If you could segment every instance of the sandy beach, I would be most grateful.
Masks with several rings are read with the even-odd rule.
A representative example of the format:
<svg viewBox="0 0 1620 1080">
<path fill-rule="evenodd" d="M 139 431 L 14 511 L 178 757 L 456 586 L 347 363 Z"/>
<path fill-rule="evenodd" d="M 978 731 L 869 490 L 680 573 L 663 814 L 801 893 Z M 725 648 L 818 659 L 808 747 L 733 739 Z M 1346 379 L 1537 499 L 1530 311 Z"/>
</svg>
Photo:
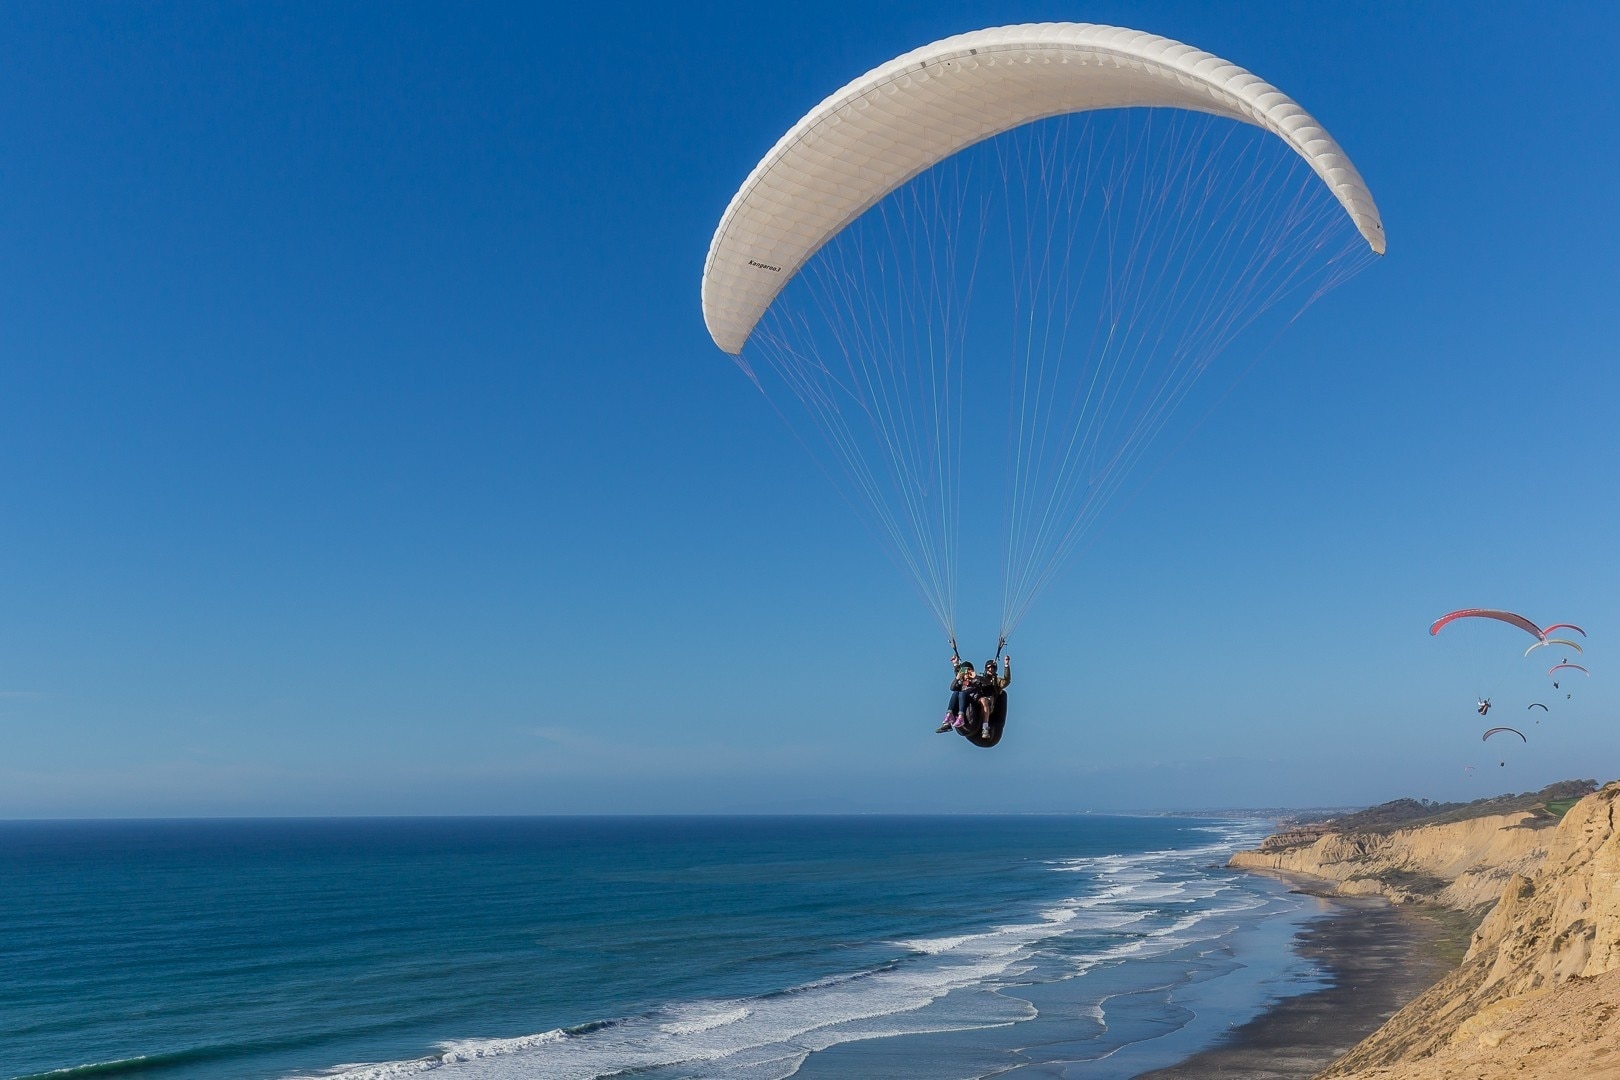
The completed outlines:
<svg viewBox="0 0 1620 1080">
<path fill-rule="evenodd" d="M 1374 898 L 1327 897 L 1336 911 L 1306 926 L 1295 939 L 1298 952 L 1322 968 L 1333 984 L 1322 990 L 1282 1000 L 1255 1019 L 1232 1030 L 1220 1043 L 1174 1066 L 1142 1074 L 1140 1080 L 1202 1080 L 1225 1077 L 1259 1080 L 1307 1080 L 1363 1039 L 1453 967 L 1463 947 L 1456 930 L 1424 914 Z M 1302 879 L 1288 876 L 1303 892 L 1319 893 Z"/>
</svg>

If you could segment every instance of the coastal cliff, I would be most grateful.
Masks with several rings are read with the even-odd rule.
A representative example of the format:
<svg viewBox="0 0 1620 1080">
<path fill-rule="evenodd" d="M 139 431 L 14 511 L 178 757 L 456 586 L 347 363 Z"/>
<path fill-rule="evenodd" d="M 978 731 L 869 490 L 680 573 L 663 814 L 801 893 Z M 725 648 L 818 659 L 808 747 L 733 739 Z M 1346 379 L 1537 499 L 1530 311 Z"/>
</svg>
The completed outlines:
<svg viewBox="0 0 1620 1080">
<path fill-rule="evenodd" d="M 1530 876 L 1548 856 L 1548 840 L 1558 821 L 1543 812 L 1518 811 L 1447 823 L 1399 829 L 1385 833 L 1324 831 L 1310 839 L 1311 830 L 1291 833 L 1303 842 L 1292 845 L 1265 845 L 1260 851 L 1235 853 L 1228 864 L 1236 868 L 1277 871 L 1323 879 L 1333 883 L 1332 893 L 1348 896 L 1380 895 L 1400 904 L 1427 902 L 1469 912 L 1493 903 L 1515 876 Z"/>
<path fill-rule="evenodd" d="M 1384 895 L 1400 903 L 1425 902 L 1477 913 L 1489 906 L 1459 967 L 1405 1006 L 1382 1027 L 1321 1074 L 1323 1080 L 1438 1080 L 1448 1078 L 1620 1077 L 1620 819 L 1620 783 L 1613 783 L 1571 805 L 1558 821 L 1549 813 L 1523 811 L 1373 834 L 1326 832 L 1308 842 L 1234 856 L 1233 866 L 1311 875 L 1332 882 L 1331 892 Z"/>
</svg>

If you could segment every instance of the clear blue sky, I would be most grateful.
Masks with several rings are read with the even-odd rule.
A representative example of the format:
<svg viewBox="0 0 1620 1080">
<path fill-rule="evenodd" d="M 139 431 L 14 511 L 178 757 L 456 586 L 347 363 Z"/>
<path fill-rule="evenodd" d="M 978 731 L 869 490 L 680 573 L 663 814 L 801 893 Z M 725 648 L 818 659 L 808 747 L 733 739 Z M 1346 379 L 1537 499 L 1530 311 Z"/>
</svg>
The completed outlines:
<svg viewBox="0 0 1620 1080">
<path fill-rule="evenodd" d="M 1615 319 L 1620 15 L 1605 6 L 1129 3 L 928 2 L 899 5 L 219 5 L 10 3 L 0 22 L 0 816 L 1100 809 L 1370 802 L 1405 795 L 1454 799 L 1620 772 L 1616 462 L 1620 460 Z M 1305 104 L 1344 144 L 1378 196 L 1391 243 L 1388 257 L 1315 307 L 1076 559 L 1019 630 L 1013 717 L 1004 746 L 986 753 L 930 731 L 943 705 L 945 647 L 928 612 L 767 405 L 706 336 L 697 297 L 702 261 L 716 220 L 749 168 L 797 117 L 846 80 L 899 53 L 954 32 L 1044 18 L 1116 23 L 1176 37 L 1253 69 Z M 1585 625 L 1592 679 L 1502 767 L 1478 745 L 1475 686 L 1529 641 L 1504 628 L 1430 640 L 1430 619 L 1471 604 Z"/>
</svg>

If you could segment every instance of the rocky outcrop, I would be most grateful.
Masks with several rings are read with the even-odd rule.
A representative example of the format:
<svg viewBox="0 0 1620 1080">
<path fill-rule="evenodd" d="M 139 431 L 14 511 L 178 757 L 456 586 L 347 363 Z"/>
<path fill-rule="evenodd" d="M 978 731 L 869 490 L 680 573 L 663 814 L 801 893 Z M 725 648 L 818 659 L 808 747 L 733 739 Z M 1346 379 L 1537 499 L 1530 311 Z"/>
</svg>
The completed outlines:
<svg viewBox="0 0 1620 1080">
<path fill-rule="evenodd" d="M 1335 846 L 1319 839 L 1318 865 L 1343 885 L 1367 880 L 1374 865 L 1436 876 L 1443 867 L 1462 867 L 1459 878 L 1436 893 L 1450 901 L 1465 900 L 1500 870 L 1508 878 L 1496 904 L 1478 927 L 1462 966 L 1409 1004 L 1320 1076 L 1361 1080 L 1438 1080 L 1442 1078 L 1620 1077 L 1620 901 L 1620 834 L 1616 833 L 1620 783 L 1612 784 L 1574 804 L 1552 831 L 1526 827 L 1526 822 L 1499 821 L 1447 834 L 1449 838 L 1471 837 L 1484 845 L 1474 854 L 1448 848 L 1449 839 L 1389 836 L 1394 846 Z M 1241 865 L 1277 856 L 1251 853 Z M 1455 888 L 1464 876 L 1473 878 L 1465 889 Z M 1452 830 L 1475 822 L 1436 827 Z"/>
<path fill-rule="evenodd" d="M 1520 811 L 1454 822 L 1375 833 L 1323 832 L 1308 843 L 1264 846 L 1257 852 L 1239 852 L 1229 861 L 1232 867 L 1308 875 L 1330 881 L 1339 895 L 1382 895 L 1397 903 L 1425 902 L 1475 912 L 1494 902 L 1512 879 L 1534 873 L 1547 856 L 1549 839 L 1556 821 L 1541 812 Z M 1297 829 L 1291 835 L 1305 838 Z"/>
<path fill-rule="evenodd" d="M 1260 852 L 1282 851 L 1304 846 L 1315 842 L 1331 830 L 1325 825 L 1297 827 L 1275 833 L 1265 838 L 1260 845 Z"/>
</svg>

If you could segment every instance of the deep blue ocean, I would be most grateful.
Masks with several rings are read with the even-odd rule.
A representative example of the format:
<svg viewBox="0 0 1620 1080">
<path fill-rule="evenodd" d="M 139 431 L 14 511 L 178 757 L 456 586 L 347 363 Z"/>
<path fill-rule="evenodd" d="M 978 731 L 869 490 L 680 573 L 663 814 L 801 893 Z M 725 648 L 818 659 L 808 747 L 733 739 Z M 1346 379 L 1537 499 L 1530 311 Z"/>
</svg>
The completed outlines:
<svg viewBox="0 0 1620 1080">
<path fill-rule="evenodd" d="M 983 1077 L 1126 1077 L 1185 1058 L 1280 997 L 1316 988 L 1322 978 L 1288 948 L 1294 932 L 1318 907 L 1269 880 L 1221 869 L 1227 854 L 1264 836 L 1266 823 L 1092 816 L 433 819 L 0 823 L 0 1076 L 191 1078 L 582 1078 Z"/>
</svg>

